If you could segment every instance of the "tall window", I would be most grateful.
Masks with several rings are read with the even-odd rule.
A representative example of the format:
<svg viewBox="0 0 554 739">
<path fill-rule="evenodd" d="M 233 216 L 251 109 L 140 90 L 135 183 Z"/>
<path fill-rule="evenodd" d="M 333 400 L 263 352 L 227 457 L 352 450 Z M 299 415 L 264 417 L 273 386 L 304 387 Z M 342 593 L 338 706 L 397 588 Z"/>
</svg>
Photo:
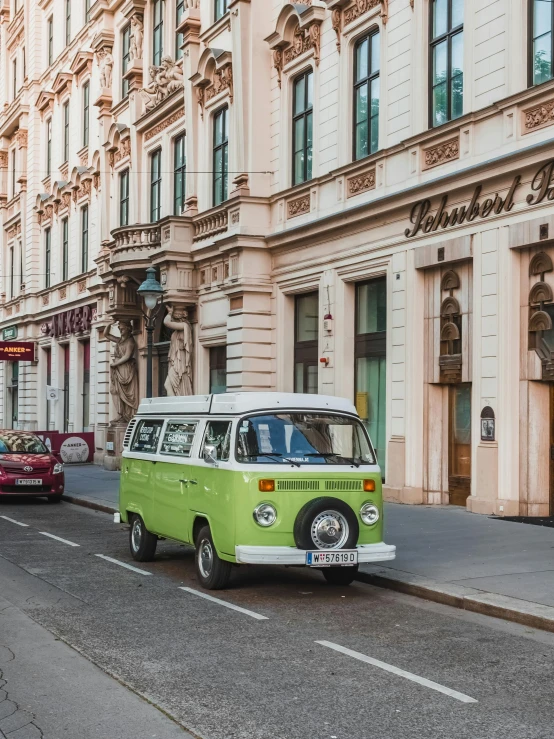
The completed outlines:
<svg viewBox="0 0 554 739">
<path fill-rule="evenodd" d="M 51 229 L 47 228 L 45 231 L 45 287 L 49 288 L 51 284 Z"/>
<path fill-rule="evenodd" d="M 225 345 L 209 348 L 210 370 L 210 394 L 214 394 L 225 393 L 227 389 L 227 347 Z"/>
<path fill-rule="evenodd" d="M 52 119 L 48 119 L 46 126 L 46 173 L 48 177 L 51 175 L 52 167 Z"/>
<path fill-rule="evenodd" d="M 354 77 L 354 160 L 362 159 L 378 150 L 379 109 L 380 93 L 380 32 L 376 30 L 358 41 L 355 48 Z"/>
<path fill-rule="evenodd" d="M 62 222 L 62 280 L 65 281 L 68 279 L 69 273 L 69 225 L 68 218 L 64 218 Z"/>
<path fill-rule="evenodd" d="M 553 78 L 554 36 L 553 32 L 554 26 L 554 3 L 543 0 L 530 0 L 531 16 L 530 24 L 531 28 L 531 62 L 529 72 L 529 85 L 535 85 Z"/>
<path fill-rule="evenodd" d="M 151 222 L 155 222 L 159 220 L 161 216 L 161 185 L 162 181 L 161 176 L 161 149 L 157 149 L 151 156 L 151 176 L 150 199 L 150 208 Z"/>
<path fill-rule="evenodd" d="M 185 204 L 186 182 L 186 163 L 185 140 L 185 135 L 182 135 L 175 139 L 174 146 L 174 215 L 181 215 Z"/>
<path fill-rule="evenodd" d="M 89 146 L 90 122 L 90 83 L 87 81 L 83 87 L 83 129 L 82 133 L 83 147 Z"/>
<path fill-rule="evenodd" d="M 63 106 L 64 131 L 63 146 L 64 158 L 64 162 L 67 162 L 69 159 L 69 144 L 70 140 L 69 117 L 69 101 L 66 101 Z"/>
<path fill-rule="evenodd" d="M 18 420 L 19 400 L 19 362 L 11 362 L 11 381 L 9 386 L 11 399 L 11 429 L 17 429 L 19 424 Z"/>
<path fill-rule="evenodd" d="M 130 61 L 131 25 L 130 24 L 122 31 L 122 75 L 125 75 L 128 69 Z M 122 79 L 122 97 L 124 98 L 128 96 L 129 92 L 129 79 Z"/>
<path fill-rule="evenodd" d="M 70 344 L 65 344 L 62 348 L 64 363 L 63 386 L 64 401 L 63 402 L 63 429 L 64 433 L 68 433 L 70 420 L 69 418 L 70 382 Z"/>
<path fill-rule="evenodd" d="M 386 277 L 356 284 L 355 351 L 355 397 L 357 411 L 368 432 L 376 450 L 378 461 L 384 475 L 385 469 L 386 435 L 386 340 L 387 314 Z"/>
<path fill-rule="evenodd" d="M 49 387 L 52 383 L 52 365 L 51 348 L 44 348 L 44 354 L 46 362 L 46 385 Z M 50 431 L 51 413 L 51 402 L 47 398 L 46 403 L 46 429 Z"/>
<path fill-rule="evenodd" d="M 83 384 L 82 389 L 83 409 L 83 431 L 86 432 L 90 425 L 90 339 L 82 343 L 83 355 Z"/>
<path fill-rule="evenodd" d="M 17 96 L 18 89 L 17 68 L 17 58 L 14 58 L 12 62 L 12 79 L 13 99 Z"/>
<path fill-rule="evenodd" d="M 81 211 L 81 270 L 83 273 L 88 271 L 89 253 L 89 211 L 88 206 L 84 206 Z"/>
<path fill-rule="evenodd" d="M 48 53 L 47 51 L 48 62 L 48 66 L 51 66 L 53 62 L 53 17 L 50 17 L 47 22 L 47 45 Z"/>
<path fill-rule="evenodd" d="M 215 21 L 217 21 L 221 18 L 226 14 L 228 10 L 229 0 L 214 0 L 215 17 Z"/>
<path fill-rule="evenodd" d="M 228 194 L 228 108 L 226 107 L 218 111 L 214 116 L 213 147 L 213 205 L 216 206 L 227 200 Z"/>
<path fill-rule="evenodd" d="M 71 0 L 65 0 L 65 44 L 69 45 L 71 38 Z"/>
<path fill-rule="evenodd" d="M 176 0 L 176 21 L 177 27 L 181 21 L 184 14 L 185 8 L 185 0 Z M 178 59 L 182 58 L 183 54 L 183 51 L 181 47 L 183 43 L 183 34 L 177 32 L 176 39 L 176 43 L 175 58 Z"/>
<path fill-rule="evenodd" d="M 120 226 L 127 226 L 129 223 L 129 170 L 127 169 L 120 173 L 120 207 L 119 222 Z"/>
<path fill-rule="evenodd" d="M 85 0 L 85 21 L 87 24 L 90 20 L 91 0 Z"/>
<path fill-rule="evenodd" d="M 14 273 L 15 261 L 15 250 L 13 245 L 10 249 L 10 299 L 13 299 L 15 296 L 15 277 Z"/>
<path fill-rule="evenodd" d="M 312 179 L 313 126 L 313 74 L 310 69 L 294 80 L 293 102 L 293 186 Z"/>
<path fill-rule="evenodd" d="M 15 147 L 11 152 L 11 198 L 15 197 L 16 193 L 17 173 L 17 150 Z"/>
<path fill-rule="evenodd" d="M 163 0 L 154 0 L 153 7 L 153 64 L 159 67 L 163 54 Z"/>
<path fill-rule="evenodd" d="M 430 31 L 431 43 L 431 81 L 430 126 L 438 126 L 463 114 L 463 0 L 431 0 L 431 27 Z"/>
<path fill-rule="evenodd" d="M 300 393 L 318 394 L 318 337 L 319 295 L 317 291 L 312 293 L 296 296 L 295 301 L 295 334 L 294 357 L 294 391 Z"/>
</svg>

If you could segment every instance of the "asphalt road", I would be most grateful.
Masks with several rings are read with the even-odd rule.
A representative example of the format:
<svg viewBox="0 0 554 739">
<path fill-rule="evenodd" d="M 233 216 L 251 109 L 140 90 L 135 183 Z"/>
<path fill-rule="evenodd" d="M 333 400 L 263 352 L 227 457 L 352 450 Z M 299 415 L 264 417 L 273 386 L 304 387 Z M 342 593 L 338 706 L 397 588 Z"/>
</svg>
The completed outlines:
<svg viewBox="0 0 554 739">
<path fill-rule="evenodd" d="M 201 739 L 504 739 L 551 739 L 554 734 L 554 635 L 430 603 L 358 583 L 348 588 L 332 588 L 317 572 L 295 569 L 238 569 L 231 589 L 213 594 L 215 601 L 202 597 L 194 576 L 192 549 L 171 543 L 160 543 L 155 563 L 137 565 L 129 557 L 126 527 L 113 524 L 110 516 L 67 504 L 52 506 L 40 501 L 10 502 L 0 500 L 0 672 L 17 638 L 15 627 L 6 628 L 6 614 L 21 612 L 53 634 L 59 646 L 65 642 L 121 683 L 108 701 L 101 699 L 102 688 L 90 679 L 90 664 L 78 661 L 61 676 L 73 686 L 67 696 L 56 688 L 57 660 L 48 660 L 48 680 L 36 681 L 42 661 L 22 662 L 14 689 L 23 695 L 23 709 L 36 717 L 43 739 L 89 736 L 71 729 L 88 693 L 93 706 L 100 700 L 106 723 L 90 736 L 170 739 L 178 728 L 161 714 L 163 726 L 136 731 L 142 709 L 156 710 L 141 701 L 133 708 L 136 696 L 120 687 L 123 682 Z M 0 678 L 0 737 L 2 730 L 2 682 Z M 110 717 L 118 721 L 116 732 L 108 729 Z M 11 739 L 27 739 L 27 735 L 11 733 Z M 43 709 L 49 700 L 54 718 Z M 120 725 L 128 717 L 128 734 Z M 140 572 L 125 568 L 117 562 L 136 567 Z"/>
</svg>

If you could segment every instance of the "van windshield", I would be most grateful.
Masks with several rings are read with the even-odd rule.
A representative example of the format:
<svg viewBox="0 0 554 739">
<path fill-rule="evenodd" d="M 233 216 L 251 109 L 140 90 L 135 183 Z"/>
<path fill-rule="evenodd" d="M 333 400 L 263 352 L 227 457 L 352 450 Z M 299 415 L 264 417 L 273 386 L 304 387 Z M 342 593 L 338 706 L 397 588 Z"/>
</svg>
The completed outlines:
<svg viewBox="0 0 554 739">
<path fill-rule="evenodd" d="M 239 422 L 237 437 L 237 461 L 243 463 L 320 464 L 318 465 L 341 464 L 358 465 L 376 464 L 374 454 L 361 423 L 356 419 L 338 415 L 323 413 L 302 413 L 293 412 L 285 413 L 249 416 Z"/>
</svg>

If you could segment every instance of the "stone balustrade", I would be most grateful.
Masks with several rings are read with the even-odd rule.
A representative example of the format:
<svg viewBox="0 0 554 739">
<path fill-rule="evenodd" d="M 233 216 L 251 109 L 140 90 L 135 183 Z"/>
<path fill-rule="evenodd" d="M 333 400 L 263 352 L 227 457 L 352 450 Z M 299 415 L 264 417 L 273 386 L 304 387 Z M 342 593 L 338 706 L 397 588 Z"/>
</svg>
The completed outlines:
<svg viewBox="0 0 554 739">
<path fill-rule="evenodd" d="M 195 242 L 209 238 L 228 230 L 228 213 L 227 206 L 224 206 L 205 214 L 197 216 L 193 219 L 194 231 L 193 241 Z"/>
<path fill-rule="evenodd" d="M 159 224 L 134 224 L 136 225 L 121 227 L 111 232 L 114 239 L 114 245 L 113 250 L 119 253 L 131 252 L 146 249 L 154 249 L 161 246 L 161 229 Z"/>
</svg>

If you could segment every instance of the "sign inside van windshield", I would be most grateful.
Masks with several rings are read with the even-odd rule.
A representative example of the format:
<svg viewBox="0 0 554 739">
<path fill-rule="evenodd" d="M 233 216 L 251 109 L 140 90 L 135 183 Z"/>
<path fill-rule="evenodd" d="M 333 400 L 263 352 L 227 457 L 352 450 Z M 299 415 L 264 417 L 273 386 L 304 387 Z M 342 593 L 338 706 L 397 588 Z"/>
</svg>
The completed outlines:
<svg viewBox="0 0 554 739">
<path fill-rule="evenodd" d="M 139 452 L 154 453 L 157 451 L 158 440 L 159 438 L 162 426 L 162 421 L 142 421 L 139 425 L 133 443 L 131 451 Z"/>
</svg>

